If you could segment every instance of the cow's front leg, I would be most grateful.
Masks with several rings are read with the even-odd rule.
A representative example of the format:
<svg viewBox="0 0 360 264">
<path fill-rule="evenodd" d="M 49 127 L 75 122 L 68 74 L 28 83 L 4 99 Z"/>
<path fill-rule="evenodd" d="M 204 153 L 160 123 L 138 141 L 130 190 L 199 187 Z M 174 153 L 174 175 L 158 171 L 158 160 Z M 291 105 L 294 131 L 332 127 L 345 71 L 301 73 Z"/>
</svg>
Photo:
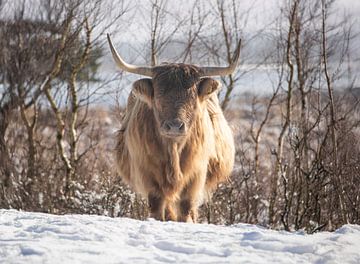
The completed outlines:
<svg viewBox="0 0 360 264">
<path fill-rule="evenodd" d="M 182 199 L 180 203 L 180 215 L 178 219 L 179 221 L 183 222 L 196 223 L 197 213 L 197 209 L 195 204 L 191 200 L 187 199 Z"/>
<path fill-rule="evenodd" d="M 172 202 L 167 202 L 165 208 L 165 220 L 168 221 L 176 221 L 177 219 L 177 215 L 174 209 L 174 203 Z"/>
<path fill-rule="evenodd" d="M 165 202 L 164 198 L 160 195 L 158 194 L 150 193 L 148 196 L 148 201 L 150 209 L 150 217 L 154 218 L 157 220 L 164 221 L 165 219 Z"/>
<path fill-rule="evenodd" d="M 180 215 L 178 220 L 184 222 L 191 222 L 196 223 L 198 214 L 198 206 L 202 198 L 203 188 L 204 190 L 205 179 L 202 177 L 195 177 L 184 189 L 182 192 L 180 202 L 180 211 Z"/>
</svg>

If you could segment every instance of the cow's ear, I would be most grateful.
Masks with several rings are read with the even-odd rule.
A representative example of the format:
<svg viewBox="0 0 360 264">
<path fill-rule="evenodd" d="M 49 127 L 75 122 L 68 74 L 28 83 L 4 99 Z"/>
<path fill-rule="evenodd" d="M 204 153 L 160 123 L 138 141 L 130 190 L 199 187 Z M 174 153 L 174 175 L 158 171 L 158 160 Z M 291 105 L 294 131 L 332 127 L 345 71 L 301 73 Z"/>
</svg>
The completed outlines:
<svg viewBox="0 0 360 264">
<path fill-rule="evenodd" d="M 200 98 L 204 100 L 208 98 L 211 94 L 217 91 L 218 91 L 221 86 L 221 85 L 218 81 L 211 78 L 202 78 L 198 86 L 198 94 Z"/>
<path fill-rule="evenodd" d="M 152 84 L 152 80 L 148 78 L 143 78 L 145 79 L 140 79 L 134 82 L 133 85 L 132 92 L 135 97 L 148 104 L 149 107 L 153 106 L 152 105 L 152 100 L 154 92 L 153 86 Z"/>
</svg>

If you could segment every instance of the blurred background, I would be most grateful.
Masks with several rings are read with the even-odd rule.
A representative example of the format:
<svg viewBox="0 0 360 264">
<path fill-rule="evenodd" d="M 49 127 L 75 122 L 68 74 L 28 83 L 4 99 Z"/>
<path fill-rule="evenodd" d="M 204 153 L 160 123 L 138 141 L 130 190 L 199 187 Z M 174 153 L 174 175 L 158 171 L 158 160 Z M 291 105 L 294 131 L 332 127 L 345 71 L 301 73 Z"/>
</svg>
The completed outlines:
<svg viewBox="0 0 360 264">
<path fill-rule="evenodd" d="M 182 62 L 200 65 L 228 65 L 238 42 L 242 38 L 240 65 L 232 75 L 220 78 L 222 89 L 219 96 L 223 110 L 233 130 L 236 144 L 236 163 L 229 182 L 223 184 L 201 208 L 201 221 L 216 224 L 253 223 L 276 229 L 301 230 L 311 233 L 323 230 L 333 230 L 346 223 L 360 224 L 360 82 L 357 75 L 360 70 L 360 2 L 347 0 L 269 0 L 201 0 L 195 1 L 129 0 L 0 0 L 0 207 L 59 214 L 72 213 L 100 214 L 114 217 L 123 216 L 144 220 L 148 215 L 146 201 L 131 191 L 117 175 L 114 154 L 116 143 L 116 131 L 120 127 L 125 103 L 133 81 L 141 77 L 119 71 L 113 62 L 106 39 L 106 33 L 110 33 L 114 43 L 123 58 L 133 64 L 156 65 L 166 62 Z"/>
</svg>

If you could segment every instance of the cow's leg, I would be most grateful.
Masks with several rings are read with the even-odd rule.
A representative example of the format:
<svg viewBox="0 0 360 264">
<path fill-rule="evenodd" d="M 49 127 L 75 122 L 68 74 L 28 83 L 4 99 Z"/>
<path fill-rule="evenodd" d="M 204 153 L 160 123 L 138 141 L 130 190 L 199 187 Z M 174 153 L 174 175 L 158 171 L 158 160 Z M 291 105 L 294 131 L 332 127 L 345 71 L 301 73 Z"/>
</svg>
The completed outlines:
<svg viewBox="0 0 360 264">
<path fill-rule="evenodd" d="M 196 223 L 197 219 L 198 211 L 198 207 L 204 187 L 205 181 L 204 177 L 195 177 L 184 189 L 182 192 L 181 196 L 180 205 L 180 214 L 179 221 L 186 222 L 192 222 Z"/>
<path fill-rule="evenodd" d="M 158 194 L 150 193 L 148 196 L 148 202 L 149 204 L 151 217 L 156 219 L 157 220 L 164 221 L 165 219 L 165 202 L 164 198 L 160 195 Z"/>
<path fill-rule="evenodd" d="M 175 221 L 177 220 L 177 216 L 174 210 L 173 206 L 174 206 L 172 202 L 167 202 L 165 208 L 165 220 L 168 221 Z"/>
<path fill-rule="evenodd" d="M 194 205 L 191 200 L 187 199 L 182 199 L 180 202 L 180 215 L 178 220 L 182 222 L 196 222 L 196 219 L 193 219 L 193 216 L 195 216 L 194 211 L 196 209 Z"/>
</svg>

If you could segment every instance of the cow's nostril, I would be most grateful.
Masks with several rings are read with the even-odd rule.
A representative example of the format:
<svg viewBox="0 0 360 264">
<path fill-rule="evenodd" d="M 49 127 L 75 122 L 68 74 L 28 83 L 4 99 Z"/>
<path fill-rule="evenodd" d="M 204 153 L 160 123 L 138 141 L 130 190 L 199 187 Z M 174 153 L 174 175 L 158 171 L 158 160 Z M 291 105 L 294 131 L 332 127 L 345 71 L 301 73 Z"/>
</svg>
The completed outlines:
<svg viewBox="0 0 360 264">
<path fill-rule="evenodd" d="M 180 122 L 179 127 L 180 128 L 178 128 L 180 132 L 183 132 L 185 129 L 185 124 L 182 122 Z"/>
<path fill-rule="evenodd" d="M 164 122 L 163 127 L 165 131 L 170 131 L 171 129 L 171 124 L 168 123 L 170 122 Z"/>
</svg>

